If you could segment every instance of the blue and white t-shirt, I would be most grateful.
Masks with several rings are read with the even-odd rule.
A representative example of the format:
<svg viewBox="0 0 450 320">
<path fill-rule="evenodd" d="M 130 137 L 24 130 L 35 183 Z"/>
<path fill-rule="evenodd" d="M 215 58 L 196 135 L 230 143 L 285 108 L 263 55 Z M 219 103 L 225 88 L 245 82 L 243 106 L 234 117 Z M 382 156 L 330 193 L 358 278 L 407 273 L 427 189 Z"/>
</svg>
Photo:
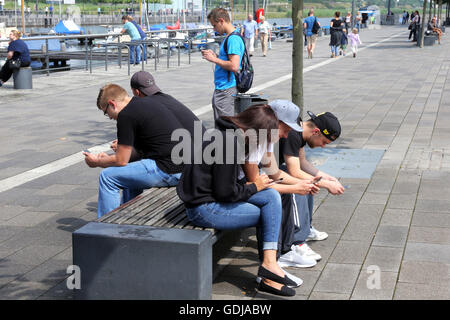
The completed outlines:
<svg viewBox="0 0 450 320">
<path fill-rule="evenodd" d="M 234 54 L 240 56 L 239 64 L 240 64 L 245 50 L 245 45 L 242 39 L 239 35 L 234 34 L 234 35 L 229 36 L 227 44 L 228 56 L 224 49 L 225 40 L 221 42 L 218 58 L 225 61 L 229 60 L 228 55 Z M 223 90 L 231 88 L 236 86 L 235 78 L 233 73 L 226 70 L 216 64 L 214 74 L 214 79 L 215 89 L 219 90 Z"/>
</svg>

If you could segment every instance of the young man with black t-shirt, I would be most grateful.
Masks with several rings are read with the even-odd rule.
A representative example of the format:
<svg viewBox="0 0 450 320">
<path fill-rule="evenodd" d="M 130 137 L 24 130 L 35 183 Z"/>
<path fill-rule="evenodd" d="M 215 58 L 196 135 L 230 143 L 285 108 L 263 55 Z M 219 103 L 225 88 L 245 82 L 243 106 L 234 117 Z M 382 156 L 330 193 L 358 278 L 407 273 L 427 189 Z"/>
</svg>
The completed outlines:
<svg viewBox="0 0 450 320">
<path fill-rule="evenodd" d="M 315 176 L 323 178 L 317 183 L 318 187 L 327 189 L 331 194 L 336 195 L 344 193 L 344 188 L 336 178 L 325 173 L 317 169 L 306 159 L 304 147 L 307 143 L 310 148 L 324 147 L 338 138 L 341 132 L 341 127 L 337 118 L 331 113 L 327 112 L 316 115 L 308 111 L 308 115 L 312 118 L 303 124 L 303 132 L 298 133 L 290 132 L 287 139 L 280 139 L 280 158 L 279 160 L 280 166 L 284 167 L 291 176 L 301 179 L 310 179 Z M 328 236 L 325 232 L 321 232 L 312 227 L 313 195 L 286 194 L 283 200 L 283 220 L 282 237 L 285 241 L 281 245 L 281 252 L 284 253 L 279 260 L 281 266 L 287 266 L 306 267 L 321 259 L 321 256 L 313 251 L 305 242 L 308 240 L 325 240 Z M 296 255 L 298 259 L 292 259 L 292 255 Z M 303 263 L 298 263 L 298 261 L 306 261 Z M 297 256 L 301 256 L 300 260 Z"/>
<path fill-rule="evenodd" d="M 111 155 L 105 153 L 93 154 L 84 152 L 86 163 L 91 167 L 102 167 L 106 169 L 101 172 L 99 180 L 98 217 L 100 217 L 141 193 L 145 189 L 152 187 L 165 187 L 177 185 L 183 168 L 182 164 L 175 164 L 171 158 L 172 149 L 179 142 L 171 140 L 172 132 L 177 129 L 187 129 L 193 138 L 194 123 L 199 120 L 188 108 L 172 97 L 161 92 L 153 82 L 152 89 L 152 94 L 146 97 L 130 97 L 124 88 L 114 84 L 109 84 L 100 89 L 97 101 L 97 107 L 107 116 L 111 119 L 117 120 L 117 148 L 115 153 Z M 140 160 L 130 163 L 130 159 L 133 149 L 138 152 Z M 123 190 L 123 198 L 121 203 L 120 190 Z"/>
</svg>

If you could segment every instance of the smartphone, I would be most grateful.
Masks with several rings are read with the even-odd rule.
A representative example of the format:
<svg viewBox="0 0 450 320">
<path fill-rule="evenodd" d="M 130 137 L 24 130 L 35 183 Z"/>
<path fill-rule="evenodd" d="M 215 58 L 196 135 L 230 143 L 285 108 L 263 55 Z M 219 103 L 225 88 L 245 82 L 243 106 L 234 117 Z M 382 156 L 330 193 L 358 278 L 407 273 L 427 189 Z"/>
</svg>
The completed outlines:
<svg viewBox="0 0 450 320">
<path fill-rule="evenodd" d="M 349 189 L 350 187 L 350 185 L 344 185 L 344 187 L 343 185 L 344 189 Z"/>
<path fill-rule="evenodd" d="M 271 185 L 279 183 L 283 181 L 283 178 L 279 178 L 281 179 L 273 181 L 268 185 Z"/>
<path fill-rule="evenodd" d="M 316 184 L 317 183 L 321 181 L 322 177 L 319 177 L 314 183 Z"/>
<path fill-rule="evenodd" d="M 84 151 L 82 152 L 88 153 L 92 153 L 88 150 L 86 149 L 81 151 Z"/>
</svg>

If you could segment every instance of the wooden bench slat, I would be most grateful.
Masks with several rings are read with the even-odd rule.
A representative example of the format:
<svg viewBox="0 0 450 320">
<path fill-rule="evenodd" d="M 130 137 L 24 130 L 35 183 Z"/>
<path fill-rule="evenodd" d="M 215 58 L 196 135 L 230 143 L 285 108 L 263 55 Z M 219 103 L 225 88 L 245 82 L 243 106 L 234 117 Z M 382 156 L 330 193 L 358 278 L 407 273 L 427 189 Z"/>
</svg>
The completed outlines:
<svg viewBox="0 0 450 320">
<path fill-rule="evenodd" d="M 140 195 L 139 195 L 133 199 L 122 205 L 116 209 L 100 218 L 99 222 L 112 223 L 121 216 L 125 210 L 133 210 L 137 208 L 145 203 L 145 199 L 150 196 L 152 197 L 164 191 L 164 188 L 159 189 L 157 188 L 153 188 L 146 190 Z"/>
<path fill-rule="evenodd" d="M 156 209 L 155 206 L 150 207 L 145 210 L 137 219 L 133 220 L 133 224 L 142 225 L 149 224 L 146 222 L 151 221 L 155 222 L 160 218 L 158 217 L 164 216 L 179 207 L 183 205 L 182 201 L 178 198 L 172 198 L 168 200 L 162 205 L 160 205 Z"/>
<path fill-rule="evenodd" d="M 179 215 L 184 216 L 185 216 L 185 208 L 183 204 L 181 204 L 175 208 L 171 208 L 165 215 L 161 215 L 155 216 L 151 219 L 147 220 L 144 224 L 145 225 L 149 225 L 162 226 L 167 223 L 168 223 L 173 219 Z"/>
<path fill-rule="evenodd" d="M 122 223 L 133 224 L 140 224 L 133 222 L 139 220 L 141 216 L 145 216 L 150 211 L 155 211 L 155 214 L 158 213 L 158 208 L 165 208 L 167 204 L 167 201 L 173 198 L 173 194 L 168 190 L 164 190 L 153 196 L 152 194 L 150 199 L 148 195 L 146 200 L 141 200 L 140 206 L 133 208 L 125 208 L 113 221 L 113 223 L 122 224 Z"/>
</svg>

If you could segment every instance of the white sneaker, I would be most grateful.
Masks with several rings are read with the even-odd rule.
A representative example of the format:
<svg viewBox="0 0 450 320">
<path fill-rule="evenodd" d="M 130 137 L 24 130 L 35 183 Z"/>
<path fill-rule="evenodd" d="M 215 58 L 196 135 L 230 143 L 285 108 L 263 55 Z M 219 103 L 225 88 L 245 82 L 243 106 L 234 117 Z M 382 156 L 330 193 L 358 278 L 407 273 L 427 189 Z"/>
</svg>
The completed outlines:
<svg viewBox="0 0 450 320">
<path fill-rule="evenodd" d="M 317 230 L 313 227 L 311 225 L 310 232 L 310 233 L 307 238 L 306 241 L 312 241 L 310 240 L 319 241 L 324 240 L 328 238 L 328 234 L 326 232 L 322 232 Z"/>
<path fill-rule="evenodd" d="M 287 277 L 296 283 L 296 286 L 288 286 L 291 288 L 296 288 L 302 285 L 303 284 L 303 280 L 287 272 L 286 270 L 282 269 Z M 259 284 L 261 282 L 262 278 L 258 276 L 257 275 L 256 282 Z"/>
<path fill-rule="evenodd" d="M 311 249 L 306 243 L 301 244 L 303 245 L 296 245 L 294 249 L 299 255 L 312 259 L 313 259 L 316 261 L 322 260 L 321 259 L 322 257 Z"/>
<path fill-rule="evenodd" d="M 293 245 L 290 251 L 280 256 L 278 263 L 280 267 L 290 267 L 307 268 L 315 266 L 318 262 L 314 259 L 298 253 L 298 251 L 294 248 L 297 246 Z"/>
<path fill-rule="evenodd" d="M 293 281 L 297 284 L 296 287 L 298 287 L 302 285 L 303 284 L 303 280 L 302 279 L 291 274 L 286 271 L 287 270 L 282 269 L 285 273 L 288 278 Z"/>
</svg>

